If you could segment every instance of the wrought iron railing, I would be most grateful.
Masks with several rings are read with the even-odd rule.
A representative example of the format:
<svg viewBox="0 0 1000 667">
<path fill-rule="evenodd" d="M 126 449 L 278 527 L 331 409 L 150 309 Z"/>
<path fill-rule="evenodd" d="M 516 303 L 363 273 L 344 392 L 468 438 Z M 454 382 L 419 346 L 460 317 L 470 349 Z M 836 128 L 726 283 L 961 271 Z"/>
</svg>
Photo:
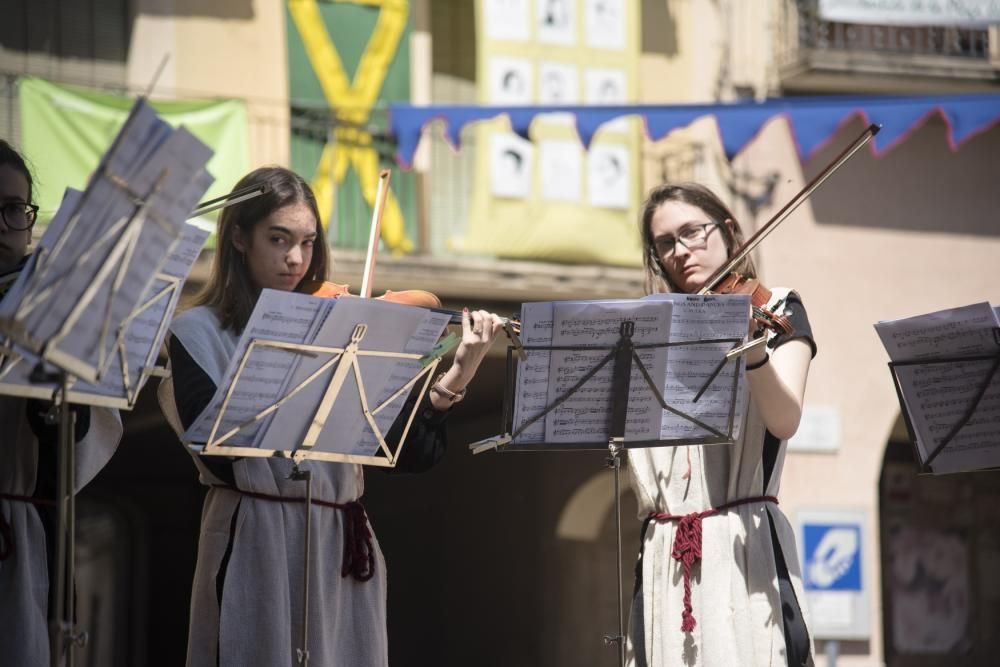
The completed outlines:
<svg viewBox="0 0 1000 667">
<path fill-rule="evenodd" d="M 990 43 L 997 33 L 986 28 L 968 28 L 952 26 L 904 26 L 872 25 L 827 21 L 820 16 L 818 0 L 781 0 L 778 26 L 780 49 L 778 60 L 784 68 L 822 64 L 823 68 L 850 70 L 856 67 L 859 60 L 865 60 L 867 71 L 878 71 L 878 62 L 884 63 L 886 73 L 940 74 L 944 72 L 923 71 L 915 64 L 935 61 L 960 70 L 978 71 L 987 76 L 991 60 Z M 907 60 L 915 62 L 911 71 L 905 65 Z"/>
</svg>

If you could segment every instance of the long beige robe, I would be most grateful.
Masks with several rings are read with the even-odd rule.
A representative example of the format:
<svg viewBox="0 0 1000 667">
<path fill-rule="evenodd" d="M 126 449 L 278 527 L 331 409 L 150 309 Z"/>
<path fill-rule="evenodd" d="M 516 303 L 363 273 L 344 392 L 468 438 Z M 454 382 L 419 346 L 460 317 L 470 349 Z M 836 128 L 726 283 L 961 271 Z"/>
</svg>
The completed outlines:
<svg viewBox="0 0 1000 667">
<path fill-rule="evenodd" d="M 51 664 L 47 615 L 49 586 L 45 534 L 36 506 L 26 502 L 0 499 L 0 511 L 11 527 L 14 548 L 7 559 L 0 562 L 0 667 L 17 667 Z M 26 399 L 4 396 L 0 398 L 0 493 L 30 497 L 36 489 L 38 469 L 38 442 L 25 416 Z M 90 424 L 86 437 L 76 443 L 75 460 L 75 487 L 78 491 L 91 481 L 114 454 L 122 434 L 122 426 L 116 410 L 91 407 Z"/>
<path fill-rule="evenodd" d="M 192 667 L 268 667 L 298 664 L 294 656 L 300 647 L 305 506 L 251 498 L 228 489 L 211 488 L 204 505 L 192 597 L 187 664 Z M 309 665 L 350 665 L 354 667 L 384 667 L 388 661 L 386 618 L 386 575 L 383 556 L 374 537 L 375 575 L 367 583 L 340 576 L 344 545 L 344 512 L 314 505 L 312 512 L 312 534 L 309 603 Z M 232 332 L 223 331 L 210 308 L 200 307 L 182 313 L 172 323 L 171 330 L 199 366 L 218 386 L 239 340 Z M 237 488 L 271 496 L 305 497 L 305 482 L 288 480 L 293 463 L 287 460 L 244 458 L 233 463 Z M 314 499 L 342 503 L 357 499 L 363 494 L 363 473 L 360 465 L 305 461 L 301 468 L 311 470 Z M 232 549 L 225 572 L 220 609 L 215 581 L 233 530 Z M 194 456 L 204 484 L 222 483 Z"/>
<path fill-rule="evenodd" d="M 697 624 L 691 633 L 681 631 L 684 589 L 682 564 L 670 556 L 678 521 L 651 522 L 645 536 L 641 595 L 634 600 L 628 642 L 629 664 L 635 667 L 662 667 L 680 665 L 687 667 L 782 667 L 787 664 L 774 552 L 769 526 L 773 524 L 807 628 L 808 618 L 793 528 L 778 506 L 761 502 L 739 506 L 702 520 L 702 559 L 692 572 L 692 605 Z M 629 450 L 629 461 L 641 519 L 656 511 L 679 515 L 707 510 L 740 499 L 763 496 L 778 496 L 786 445 L 783 441 L 768 486 L 764 488 L 763 448 L 765 428 L 751 399 L 741 441 L 734 445 L 667 447 Z M 789 290 L 774 289 L 773 301 L 786 296 Z"/>
</svg>

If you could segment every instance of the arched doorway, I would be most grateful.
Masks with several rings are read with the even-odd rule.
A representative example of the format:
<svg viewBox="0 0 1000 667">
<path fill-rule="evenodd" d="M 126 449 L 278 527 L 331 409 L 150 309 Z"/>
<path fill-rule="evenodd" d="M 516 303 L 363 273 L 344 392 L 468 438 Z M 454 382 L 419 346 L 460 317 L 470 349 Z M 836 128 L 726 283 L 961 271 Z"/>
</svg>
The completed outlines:
<svg viewBox="0 0 1000 667">
<path fill-rule="evenodd" d="M 896 423 L 885 451 L 879 483 L 879 505 L 882 582 L 884 655 L 887 667 L 925 667 L 996 664 L 996 655 L 1000 647 L 1000 635 L 995 630 L 1000 619 L 1000 505 L 1000 473 L 994 471 L 948 475 L 921 475 L 901 417 Z"/>
</svg>

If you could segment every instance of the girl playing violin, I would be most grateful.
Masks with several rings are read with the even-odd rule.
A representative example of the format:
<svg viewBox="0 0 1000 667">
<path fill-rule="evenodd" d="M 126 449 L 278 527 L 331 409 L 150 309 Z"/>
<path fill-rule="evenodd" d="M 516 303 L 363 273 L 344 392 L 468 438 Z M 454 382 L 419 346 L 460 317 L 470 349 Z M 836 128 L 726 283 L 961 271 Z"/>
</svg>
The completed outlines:
<svg viewBox="0 0 1000 667">
<path fill-rule="evenodd" d="M 292 462 L 285 459 L 194 457 L 203 483 L 211 487 L 205 502 L 193 590 L 187 665 L 247 667 L 295 664 L 301 629 L 302 542 L 305 527 L 303 482 L 289 480 Z M 219 218 L 218 244 L 210 278 L 191 309 L 178 316 L 171 325 L 170 356 L 174 387 L 176 411 L 184 428 L 188 428 L 211 401 L 262 288 L 292 291 L 305 282 L 327 279 L 328 253 L 313 193 L 303 179 L 287 169 L 273 167 L 254 170 L 236 185 L 235 190 L 267 184 L 264 195 L 226 208 Z M 310 664 L 384 667 L 387 663 L 386 606 L 385 563 L 359 500 L 363 492 L 363 474 L 360 465 L 307 461 L 299 466 L 311 471 L 313 482 L 313 560 L 321 567 L 311 588 L 309 618 Z M 449 370 L 438 378 L 417 412 L 397 469 L 416 471 L 428 468 L 444 455 L 446 411 L 461 398 L 502 324 L 500 317 L 483 311 L 463 313 L 462 339 Z M 387 441 L 398 442 L 404 423 L 400 418 L 387 435 Z"/>
<path fill-rule="evenodd" d="M 746 353 L 746 367 L 751 399 L 740 439 L 734 446 L 696 446 L 629 450 L 630 466 L 644 524 L 628 647 L 631 666 L 702 665 L 710 667 L 812 665 L 811 641 L 804 612 L 804 596 L 792 528 L 776 503 L 787 440 L 795 433 L 800 420 L 808 368 L 816 350 L 803 303 L 794 291 L 772 288 L 771 302 L 790 320 L 794 332 L 778 334 L 760 329 L 752 319 L 750 336 L 767 336 L 767 343 Z M 644 205 L 641 222 L 647 292 L 698 292 L 715 272 L 733 257 L 744 238 L 736 219 L 718 197 L 702 185 L 692 184 L 661 185 L 652 191 Z M 756 277 L 749 257 L 736 270 L 745 276 Z"/>
</svg>

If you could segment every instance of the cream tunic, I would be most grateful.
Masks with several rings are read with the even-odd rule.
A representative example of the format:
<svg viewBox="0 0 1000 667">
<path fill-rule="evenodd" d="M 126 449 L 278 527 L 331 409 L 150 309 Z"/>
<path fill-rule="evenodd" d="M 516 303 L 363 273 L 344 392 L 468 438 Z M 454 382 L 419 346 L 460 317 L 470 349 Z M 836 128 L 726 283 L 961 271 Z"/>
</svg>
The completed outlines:
<svg viewBox="0 0 1000 667">
<path fill-rule="evenodd" d="M 0 561 L 0 667 L 20 667 L 28 665 L 48 665 L 50 661 L 48 622 L 47 618 L 49 586 L 45 535 L 41 519 L 34 505 L 26 502 L 0 499 L 0 510 L 12 530 L 13 548 L 7 559 Z M 25 416 L 26 399 L 4 396 L 0 400 L 0 493 L 28 497 L 35 491 L 38 473 L 39 445 Z M 88 434 L 75 445 L 75 487 L 78 491 L 93 479 L 114 454 L 122 434 L 122 426 L 116 410 L 91 407 Z"/>
<path fill-rule="evenodd" d="M 295 655 L 300 646 L 305 505 L 251 498 L 229 489 L 211 488 L 204 505 L 192 597 L 187 664 L 193 667 L 269 667 L 298 664 Z M 350 665 L 354 667 L 381 667 L 387 664 L 386 577 L 383 557 L 374 537 L 375 575 L 366 583 L 340 574 L 344 548 L 344 511 L 315 505 L 313 509 L 309 605 L 309 665 Z M 212 310 L 200 306 L 177 316 L 170 328 L 194 360 L 218 386 L 235 349 L 239 338 L 231 332 L 222 330 Z M 291 460 L 244 458 L 232 463 L 238 489 L 274 496 L 305 497 L 305 483 L 288 479 L 292 466 Z M 301 468 L 312 471 L 313 499 L 341 503 L 358 499 L 364 491 L 362 466 L 324 462 L 304 462 Z M 219 606 L 215 579 L 233 535 Z M 193 455 L 203 483 L 209 485 L 222 483 Z"/>
<path fill-rule="evenodd" d="M 684 589 L 682 564 L 670 556 L 678 521 L 651 522 L 645 535 L 641 595 L 634 599 L 628 644 L 629 664 L 635 667 L 677 665 L 688 667 L 783 666 L 787 663 L 775 559 L 769 525 L 774 526 L 807 629 L 808 619 L 793 529 L 781 510 L 770 502 L 741 505 L 702 520 L 702 559 L 692 570 L 691 597 L 696 626 L 690 634 L 681 631 Z M 777 496 L 787 443 L 782 442 L 768 486 L 764 488 L 763 451 L 765 428 L 751 399 L 741 441 L 733 445 L 646 448 L 629 450 L 629 462 L 642 520 L 652 511 L 680 515 L 707 510 L 736 500 L 764 496 Z M 788 290 L 774 289 L 773 302 L 787 295 Z"/>
</svg>

